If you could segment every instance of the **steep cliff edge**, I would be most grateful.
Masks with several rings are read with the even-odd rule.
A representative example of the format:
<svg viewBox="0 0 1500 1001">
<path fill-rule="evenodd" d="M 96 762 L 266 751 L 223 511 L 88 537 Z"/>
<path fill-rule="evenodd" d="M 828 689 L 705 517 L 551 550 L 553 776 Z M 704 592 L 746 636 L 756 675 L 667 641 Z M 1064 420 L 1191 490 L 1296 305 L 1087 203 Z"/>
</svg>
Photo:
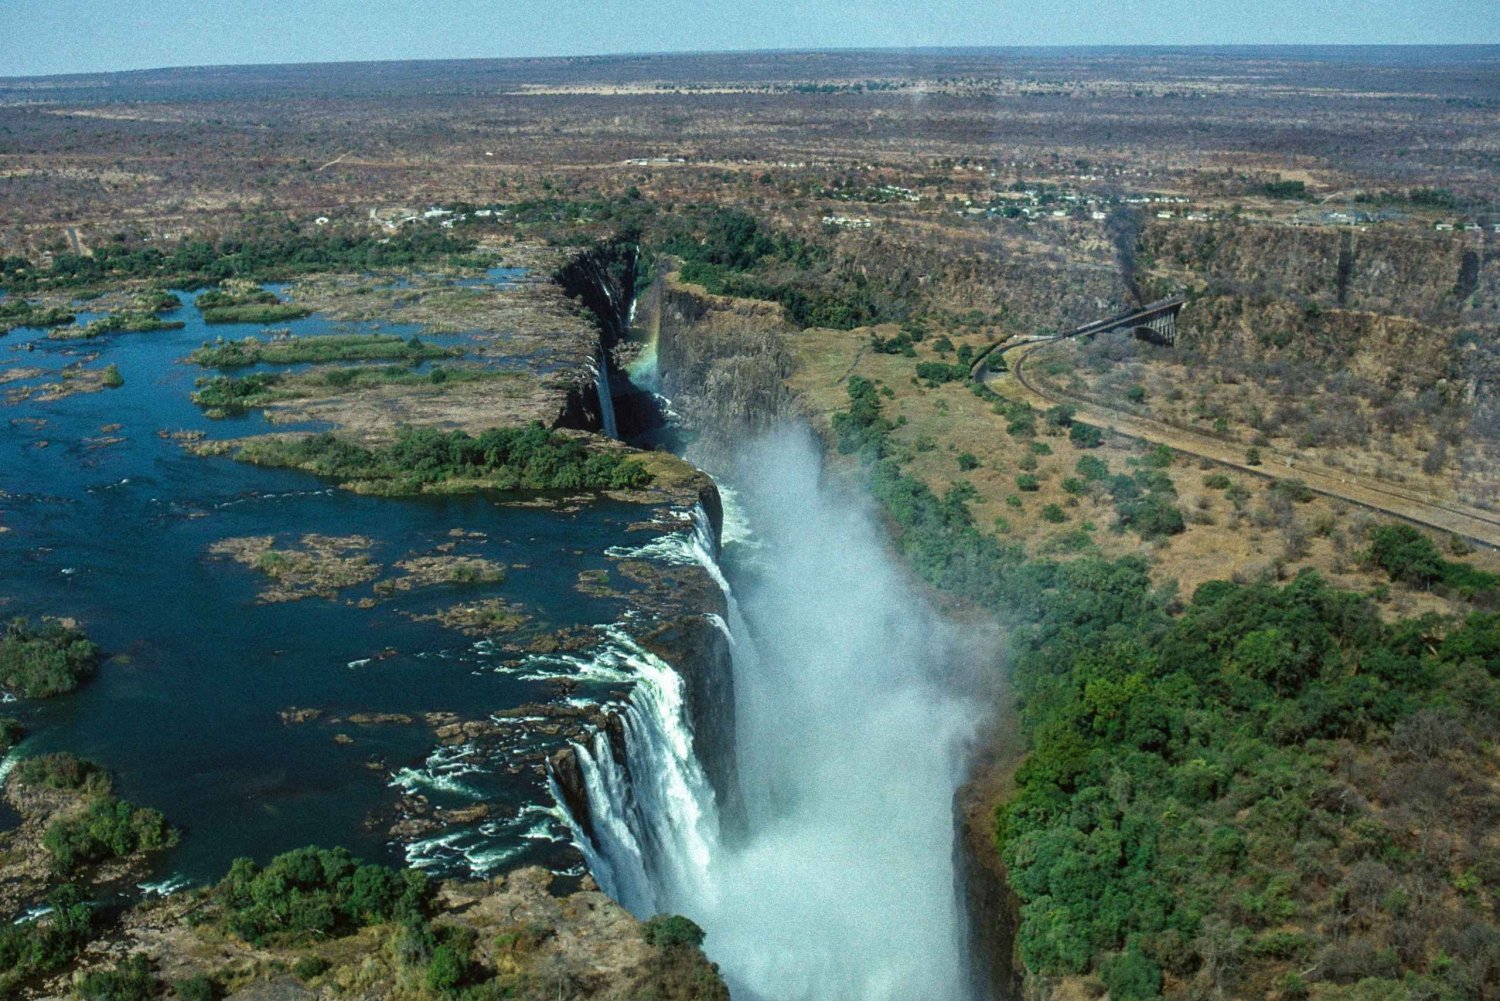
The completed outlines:
<svg viewBox="0 0 1500 1001">
<path fill-rule="evenodd" d="M 779 304 L 711 295 L 668 275 L 658 280 L 639 301 L 636 318 L 637 330 L 656 343 L 662 395 L 700 436 L 696 444 L 708 455 L 722 453 L 733 441 L 767 429 L 791 412 L 791 396 L 784 381 L 791 371 L 791 359 L 782 338 L 791 331 Z"/>
</svg>

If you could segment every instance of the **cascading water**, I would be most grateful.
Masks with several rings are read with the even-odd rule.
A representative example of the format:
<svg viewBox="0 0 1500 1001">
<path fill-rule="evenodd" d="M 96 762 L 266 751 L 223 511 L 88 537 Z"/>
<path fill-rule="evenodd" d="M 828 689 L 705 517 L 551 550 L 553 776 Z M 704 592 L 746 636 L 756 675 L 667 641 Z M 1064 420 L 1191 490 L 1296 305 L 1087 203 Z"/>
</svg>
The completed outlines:
<svg viewBox="0 0 1500 1001">
<path fill-rule="evenodd" d="M 607 350 L 601 346 L 597 359 L 596 385 L 600 409 L 603 434 L 612 439 L 618 439 L 619 435 L 610 380 L 610 365 Z"/>
<path fill-rule="evenodd" d="M 880 530 L 859 503 L 820 484 L 820 456 L 808 433 L 782 434 L 747 450 L 732 473 L 759 539 L 752 569 L 735 566 L 740 543 L 728 543 L 734 590 L 716 560 L 718 543 L 701 510 L 690 535 L 677 537 L 678 554 L 699 561 L 725 591 L 733 647 L 737 754 L 748 819 L 742 837 L 722 837 L 714 793 L 694 755 L 689 717 L 674 670 L 648 655 L 641 657 L 640 681 L 624 714 L 623 760 L 604 733 L 578 752 L 585 779 L 593 837 L 574 822 L 574 834 L 602 886 L 640 917 L 665 911 L 687 914 L 707 929 L 706 951 L 721 967 L 737 998 L 822 1001 L 909 1001 L 914 998 L 961 999 L 971 993 L 961 949 L 962 923 L 952 864 L 952 799 L 979 711 L 955 679 L 957 641 L 889 556 Z"/>
</svg>

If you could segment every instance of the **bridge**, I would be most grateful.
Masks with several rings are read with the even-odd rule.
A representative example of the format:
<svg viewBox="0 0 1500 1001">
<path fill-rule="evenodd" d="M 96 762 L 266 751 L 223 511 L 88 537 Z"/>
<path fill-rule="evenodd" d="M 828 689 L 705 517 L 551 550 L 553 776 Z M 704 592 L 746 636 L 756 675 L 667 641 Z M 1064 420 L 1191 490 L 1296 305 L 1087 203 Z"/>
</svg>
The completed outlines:
<svg viewBox="0 0 1500 1001">
<path fill-rule="evenodd" d="M 1064 333 L 1062 337 L 1092 336 L 1120 329 L 1129 329 L 1142 338 L 1159 344 L 1174 345 L 1177 337 L 1177 316 L 1187 300 L 1182 296 L 1170 296 L 1115 316 L 1085 324 Z"/>
</svg>

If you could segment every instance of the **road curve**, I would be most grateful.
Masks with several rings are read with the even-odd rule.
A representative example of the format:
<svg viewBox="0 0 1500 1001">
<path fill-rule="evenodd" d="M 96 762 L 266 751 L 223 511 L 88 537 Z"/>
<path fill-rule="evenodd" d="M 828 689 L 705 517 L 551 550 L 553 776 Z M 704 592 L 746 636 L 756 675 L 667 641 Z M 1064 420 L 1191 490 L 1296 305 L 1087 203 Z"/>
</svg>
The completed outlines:
<svg viewBox="0 0 1500 1001">
<path fill-rule="evenodd" d="M 1075 407 L 1080 420 L 1122 435 L 1159 445 L 1269 479 L 1297 479 L 1315 492 L 1418 525 L 1458 535 L 1474 543 L 1500 549 L 1500 514 L 1332 469 L 1285 451 L 1261 447 L 1262 465 L 1252 467 L 1245 462 L 1245 445 L 1216 436 L 1133 414 L 1043 388 L 1025 369 L 1030 355 L 1057 337 L 994 345 L 977 359 L 971 374 L 982 385 L 1007 384 L 1015 388 L 1015 394 L 1037 408 L 1065 404 Z M 1004 372 L 990 372 L 985 360 L 997 349 L 1006 364 Z"/>
</svg>

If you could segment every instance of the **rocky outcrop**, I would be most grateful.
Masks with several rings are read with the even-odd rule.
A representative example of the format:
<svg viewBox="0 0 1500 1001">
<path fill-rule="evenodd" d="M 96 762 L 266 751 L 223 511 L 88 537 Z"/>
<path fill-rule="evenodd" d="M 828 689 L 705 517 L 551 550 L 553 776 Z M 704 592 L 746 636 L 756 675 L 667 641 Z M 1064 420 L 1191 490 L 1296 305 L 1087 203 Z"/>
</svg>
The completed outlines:
<svg viewBox="0 0 1500 1001">
<path fill-rule="evenodd" d="M 693 945 L 658 946 L 647 941 L 643 925 L 588 882 L 573 893 L 557 895 L 554 875 L 542 868 L 525 868 L 488 882 L 443 884 L 434 899 L 432 925 L 472 930 L 471 980 L 496 986 L 496 996 L 546 1001 L 559 997 L 597 1001 L 656 998 L 666 1001 L 727 1001 L 729 994 L 716 969 Z M 74 977 L 111 968 L 128 956 L 145 956 L 159 978 L 170 983 L 207 975 L 228 988 L 227 996 L 238 1001 L 356 997 L 379 1001 L 430 998 L 421 967 L 408 964 L 401 956 L 399 927 L 371 926 L 346 937 L 293 946 L 250 945 L 210 924 L 199 924 L 204 902 L 197 894 L 182 894 L 139 906 L 122 914 L 113 931 L 89 945 L 76 968 L 25 994 L 33 998 L 70 997 Z"/>
</svg>

